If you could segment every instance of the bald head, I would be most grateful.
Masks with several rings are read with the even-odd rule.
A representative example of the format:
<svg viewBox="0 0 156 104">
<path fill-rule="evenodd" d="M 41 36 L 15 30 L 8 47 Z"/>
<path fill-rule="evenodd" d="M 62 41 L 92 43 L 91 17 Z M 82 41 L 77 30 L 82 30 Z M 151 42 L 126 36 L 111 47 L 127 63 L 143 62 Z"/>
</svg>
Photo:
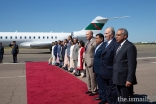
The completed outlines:
<svg viewBox="0 0 156 104">
<path fill-rule="evenodd" d="M 93 38 L 93 32 L 90 30 L 86 32 L 86 39 L 89 40 Z"/>
</svg>

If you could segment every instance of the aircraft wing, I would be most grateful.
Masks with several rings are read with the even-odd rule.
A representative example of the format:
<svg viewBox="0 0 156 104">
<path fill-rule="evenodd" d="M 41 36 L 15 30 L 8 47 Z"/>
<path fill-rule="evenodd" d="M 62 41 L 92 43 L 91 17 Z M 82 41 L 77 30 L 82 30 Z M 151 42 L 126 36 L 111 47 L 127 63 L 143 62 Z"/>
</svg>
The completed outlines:
<svg viewBox="0 0 156 104">
<path fill-rule="evenodd" d="M 34 41 L 30 42 L 24 42 L 18 45 L 21 47 L 34 48 L 39 49 L 44 48 L 42 49 L 47 49 L 51 48 L 52 44 L 52 42 L 48 42 L 42 41 L 44 42 L 40 41 L 42 42 L 38 41 Z"/>
</svg>

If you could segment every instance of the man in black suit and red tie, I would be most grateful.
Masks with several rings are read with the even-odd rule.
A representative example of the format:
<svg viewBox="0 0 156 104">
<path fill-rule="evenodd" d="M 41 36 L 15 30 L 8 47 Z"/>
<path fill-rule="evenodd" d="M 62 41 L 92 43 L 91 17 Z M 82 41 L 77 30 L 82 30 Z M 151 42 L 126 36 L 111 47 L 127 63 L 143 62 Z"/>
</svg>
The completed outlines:
<svg viewBox="0 0 156 104">
<path fill-rule="evenodd" d="M 116 85 L 117 89 L 118 99 L 120 104 L 130 104 L 134 103 L 128 100 L 131 98 L 133 98 L 133 85 L 137 84 L 136 77 L 135 72 L 136 74 L 137 58 L 137 50 L 133 43 L 132 43 L 127 40 L 128 36 L 128 31 L 124 28 L 120 28 L 116 33 L 116 40 L 119 44 L 119 46 L 116 52 L 113 65 L 113 83 Z M 127 99 L 127 101 L 123 101 L 122 99 Z"/>
</svg>

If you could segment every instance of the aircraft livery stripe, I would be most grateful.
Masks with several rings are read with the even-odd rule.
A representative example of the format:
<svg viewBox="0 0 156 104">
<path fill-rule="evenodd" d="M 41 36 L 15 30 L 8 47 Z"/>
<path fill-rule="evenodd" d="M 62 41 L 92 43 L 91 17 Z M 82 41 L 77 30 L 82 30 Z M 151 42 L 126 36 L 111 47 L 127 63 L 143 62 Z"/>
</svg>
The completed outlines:
<svg viewBox="0 0 156 104">
<path fill-rule="evenodd" d="M 102 30 L 95 24 L 97 23 L 92 23 L 97 30 Z"/>
<path fill-rule="evenodd" d="M 105 23 L 91 23 L 84 29 L 87 30 L 101 30 L 103 28 L 104 24 Z"/>
</svg>

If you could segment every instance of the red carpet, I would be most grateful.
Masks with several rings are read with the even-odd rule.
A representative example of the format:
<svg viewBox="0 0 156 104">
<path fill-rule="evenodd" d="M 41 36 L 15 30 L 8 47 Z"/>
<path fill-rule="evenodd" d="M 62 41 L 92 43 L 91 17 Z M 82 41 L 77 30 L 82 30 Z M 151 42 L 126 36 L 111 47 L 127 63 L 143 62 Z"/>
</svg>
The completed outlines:
<svg viewBox="0 0 156 104">
<path fill-rule="evenodd" d="M 83 92 L 87 91 L 87 87 L 85 83 L 78 79 L 74 76 L 67 72 L 55 66 L 50 65 L 49 66 L 47 62 L 29 62 L 27 63 L 26 64 L 26 70 L 27 88 L 27 100 L 28 104 L 98 104 L 99 101 L 96 101 L 92 99 L 96 97 L 98 96 L 89 96 Z"/>
</svg>

